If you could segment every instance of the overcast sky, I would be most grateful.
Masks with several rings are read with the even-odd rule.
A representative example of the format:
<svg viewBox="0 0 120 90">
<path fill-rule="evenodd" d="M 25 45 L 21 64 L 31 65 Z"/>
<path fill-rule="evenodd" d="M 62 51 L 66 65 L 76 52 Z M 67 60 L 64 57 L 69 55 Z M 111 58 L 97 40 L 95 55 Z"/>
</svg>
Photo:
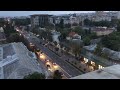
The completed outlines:
<svg viewBox="0 0 120 90">
<path fill-rule="evenodd" d="M 64 14 L 77 13 L 82 13 L 93 12 L 95 11 L 0 11 L 0 16 L 26 16 L 34 14 L 54 14 L 52 15 Z"/>
</svg>

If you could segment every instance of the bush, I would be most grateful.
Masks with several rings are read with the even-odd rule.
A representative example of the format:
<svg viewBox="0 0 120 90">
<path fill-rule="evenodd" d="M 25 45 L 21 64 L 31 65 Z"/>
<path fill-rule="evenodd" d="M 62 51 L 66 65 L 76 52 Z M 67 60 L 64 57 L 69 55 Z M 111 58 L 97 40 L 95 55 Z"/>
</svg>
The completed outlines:
<svg viewBox="0 0 120 90">
<path fill-rule="evenodd" d="M 45 75 L 41 73 L 35 72 L 33 73 L 28 75 L 23 78 L 25 79 L 45 79 Z"/>
</svg>

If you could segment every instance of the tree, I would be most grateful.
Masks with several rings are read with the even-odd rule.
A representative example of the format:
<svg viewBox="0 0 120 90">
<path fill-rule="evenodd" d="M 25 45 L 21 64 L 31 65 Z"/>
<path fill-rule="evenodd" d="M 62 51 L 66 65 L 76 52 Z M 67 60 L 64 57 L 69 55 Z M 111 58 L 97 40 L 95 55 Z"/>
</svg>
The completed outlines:
<svg viewBox="0 0 120 90">
<path fill-rule="evenodd" d="M 55 48 L 56 51 L 59 51 L 59 48 Z"/>
<path fill-rule="evenodd" d="M 85 31 L 80 27 L 78 27 L 80 26 L 76 27 L 71 31 L 78 33 L 80 35 L 84 36 L 85 35 Z"/>
<path fill-rule="evenodd" d="M 54 25 L 50 23 L 49 24 L 45 26 L 45 28 L 50 30 L 54 29 Z"/>
<path fill-rule="evenodd" d="M 79 25 L 76 23 L 71 24 L 74 26 L 75 26 Z"/>
<path fill-rule="evenodd" d="M 65 24 L 64 27 L 66 28 L 70 28 L 71 26 L 71 24 Z"/>
<path fill-rule="evenodd" d="M 45 75 L 41 73 L 35 72 L 33 73 L 28 75 L 23 78 L 25 79 L 45 79 Z"/>
<path fill-rule="evenodd" d="M 62 48 L 65 46 L 62 44 L 59 46 Z"/>
<path fill-rule="evenodd" d="M 58 70 L 56 70 L 53 75 L 53 79 L 62 79 L 62 76 L 60 71 Z"/>
<path fill-rule="evenodd" d="M 94 54 L 101 56 L 102 54 L 102 47 L 100 45 L 96 45 L 98 46 L 95 48 Z"/>
<path fill-rule="evenodd" d="M 4 18 L 0 18 L 0 27 L 4 26 L 5 22 Z"/>
<path fill-rule="evenodd" d="M 89 26 L 91 25 L 91 21 L 89 19 L 85 19 L 84 21 L 84 25 Z"/>
<path fill-rule="evenodd" d="M 104 36 L 101 40 L 101 42 L 103 46 L 111 49 L 116 51 L 120 51 L 120 32 L 115 32 L 110 34 L 106 36 Z"/>
<path fill-rule="evenodd" d="M 89 34 L 90 39 L 97 39 L 98 37 L 95 32 L 91 32 L 93 33 Z"/>
<path fill-rule="evenodd" d="M 63 29 L 64 27 L 64 19 L 61 19 L 60 22 L 59 27 Z"/>
<path fill-rule="evenodd" d="M 87 37 L 83 38 L 83 42 L 85 46 L 90 45 L 90 39 L 87 35 Z"/>
<path fill-rule="evenodd" d="M 19 34 L 15 33 L 14 33 L 10 35 L 7 39 L 8 42 L 20 42 L 20 39 Z"/>
<path fill-rule="evenodd" d="M 76 58 L 80 53 L 81 49 L 80 47 L 74 47 L 76 48 L 72 48 L 74 49 L 72 50 Z"/>
<path fill-rule="evenodd" d="M 52 42 L 56 45 L 54 46 L 57 46 L 57 42 L 56 41 Z"/>
<path fill-rule="evenodd" d="M 12 21 L 14 21 L 16 26 L 25 26 L 30 24 L 30 18 L 21 19 L 15 18 L 17 19 L 12 19 Z"/>
<path fill-rule="evenodd" d="M 6 33 L 6 37 L 8 37 L 13 33 L 17 33 L 17 32 L 14 28 L 14 27 L 9 24 L 4 24 L 7 26 L 3 28 L 4 30 L 5 35 Z"/>
</svg>

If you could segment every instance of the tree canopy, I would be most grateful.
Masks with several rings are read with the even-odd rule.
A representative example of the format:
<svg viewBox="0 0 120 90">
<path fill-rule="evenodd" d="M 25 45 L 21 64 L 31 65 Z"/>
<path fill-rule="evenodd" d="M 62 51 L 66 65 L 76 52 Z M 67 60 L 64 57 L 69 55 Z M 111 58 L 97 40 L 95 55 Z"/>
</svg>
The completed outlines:
<svg viewBox="0 0 120 90">
<path fill-rule="evenodd" d="M 115 32 L 108 35 L 109 36 L 104 36 L 101 41 L 101 42 L 103 46 L 111 49 L 116 51 L 120 51 L 120 32 Z"/>
<path fill-rule="evenodd" d="M 21 25 L 25 26 L 30 24 L 31 22 L 30 23 L 30 18 L 22 19 L 15 18 L 17 19 L 13 19 L 11 20 L 15 21 L 15 25 L 19 26 L 23 26 Z"/>
<path fill-rule="evenodd" d="M 33 73 L 28 75 L 23 78 L 25 79 L 45 79 L 45 75 L 41 73 L 35 72 Z"/>
<path fill-rule="evenodd" d="M 62 79 L 62 76 L 60 71 L 58 70 L 57 70 L 54 72 L 53 79 Z"/>
</svg>

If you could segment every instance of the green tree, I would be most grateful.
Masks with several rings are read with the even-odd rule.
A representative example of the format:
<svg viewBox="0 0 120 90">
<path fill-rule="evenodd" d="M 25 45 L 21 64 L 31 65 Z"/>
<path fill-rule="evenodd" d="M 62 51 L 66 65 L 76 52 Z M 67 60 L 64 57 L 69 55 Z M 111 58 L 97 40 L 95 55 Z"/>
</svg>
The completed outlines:
<svg viewBox="0 0 120 90">
<path fill-rule="evenodd" d="M 14 21 L 16 26 L 25 26 L 30 24 L 31 22 L 30 23 L 30 18 L 21 19 L 15 18 L 17 19 L 12 19 L 12 21 Z"/>
<path fill-rule="evenodd" d="M 7 39 L 8 42 L 20 42 L 20 37 L 18 33 L 14 33 L 10 35 Z"/>
<path fill-rule="evenodd" d="M 111 49 L 116 51 L 120 51 L 120 32 L 115 32 L 110 34 L 106 36 L 104 36 L 101 40 L 101 42 L 103 46 Z"/>
<path fill-rule="evenodd" d="M 41 73 L 35 72 L 33 73 L 28 75 L 23 78 L 25 79 L 45 79 L 45 75 Z"/>
<path fill-rule="evenodd" d="M 56 41 L 52 42 L 56 45 L 54 46 L 57 46 L 57 42 Z"/>
<path fill-rule="evenodd" d="M 89 26 L 91 26 L 91 21 L 89 19 L 85 19 L 84 21 L 84 25 Z"/>
<path fill-rule="evenodd" d="M 90 37 L 86 36 L 88 37 L 83 38 L 83 42 L 85 46 L 90 45 L 90 39 L 91 41 Z"/>
<path fill-rule="evenodd" d="M 53 75 L 53 79 L 62 79 L 62 76 L 59 70 L 56 70 Z"/>
<path fill-rule="evenodd" d="M 71 24 L 74 26 L 75 26 L 79 25 L 76 23 Z"/>
<path fill-rule="evenodd" d="M 90 39 L 97 39 L 98 37 L 95 32 L 91 32 L 93 33 L 89 34 Z"/>
<path fill-rule="evenodd" d="M 101 56 L 102 54 L 102 47 L 100 45 L 96 45 L 98 46 L 95 48 L 94 54 Z"/>
<path fill-rule="evenodd" d="M 75 57 L 79 56 L 81 51 L 81 47 L 77 45 L 75 45 L 72 50 L 75 56 Z"/>
<path fill-rule="evenodd" d="M 71 26 L 71 24 L 65 24 L 64 27 L 66 28 L 70 28 Z"/>
<path fill-rule="evenodd" d="M 85 35 L 85 31 L 80 27 L 79 26 L 75 28 L 71 31 L 78 33 L 80 35 L 84 36 Z"/>
<path fill-rule="evenodd" d="M 59 48 L 55 48 L 56 51 L 59 51 Z"/>
<path fill-rule="evenodd" d="M 59 27 L 63 29 L 64 27 L 64 19 L 61 19 L 60 22 Z"/>
</svg>

